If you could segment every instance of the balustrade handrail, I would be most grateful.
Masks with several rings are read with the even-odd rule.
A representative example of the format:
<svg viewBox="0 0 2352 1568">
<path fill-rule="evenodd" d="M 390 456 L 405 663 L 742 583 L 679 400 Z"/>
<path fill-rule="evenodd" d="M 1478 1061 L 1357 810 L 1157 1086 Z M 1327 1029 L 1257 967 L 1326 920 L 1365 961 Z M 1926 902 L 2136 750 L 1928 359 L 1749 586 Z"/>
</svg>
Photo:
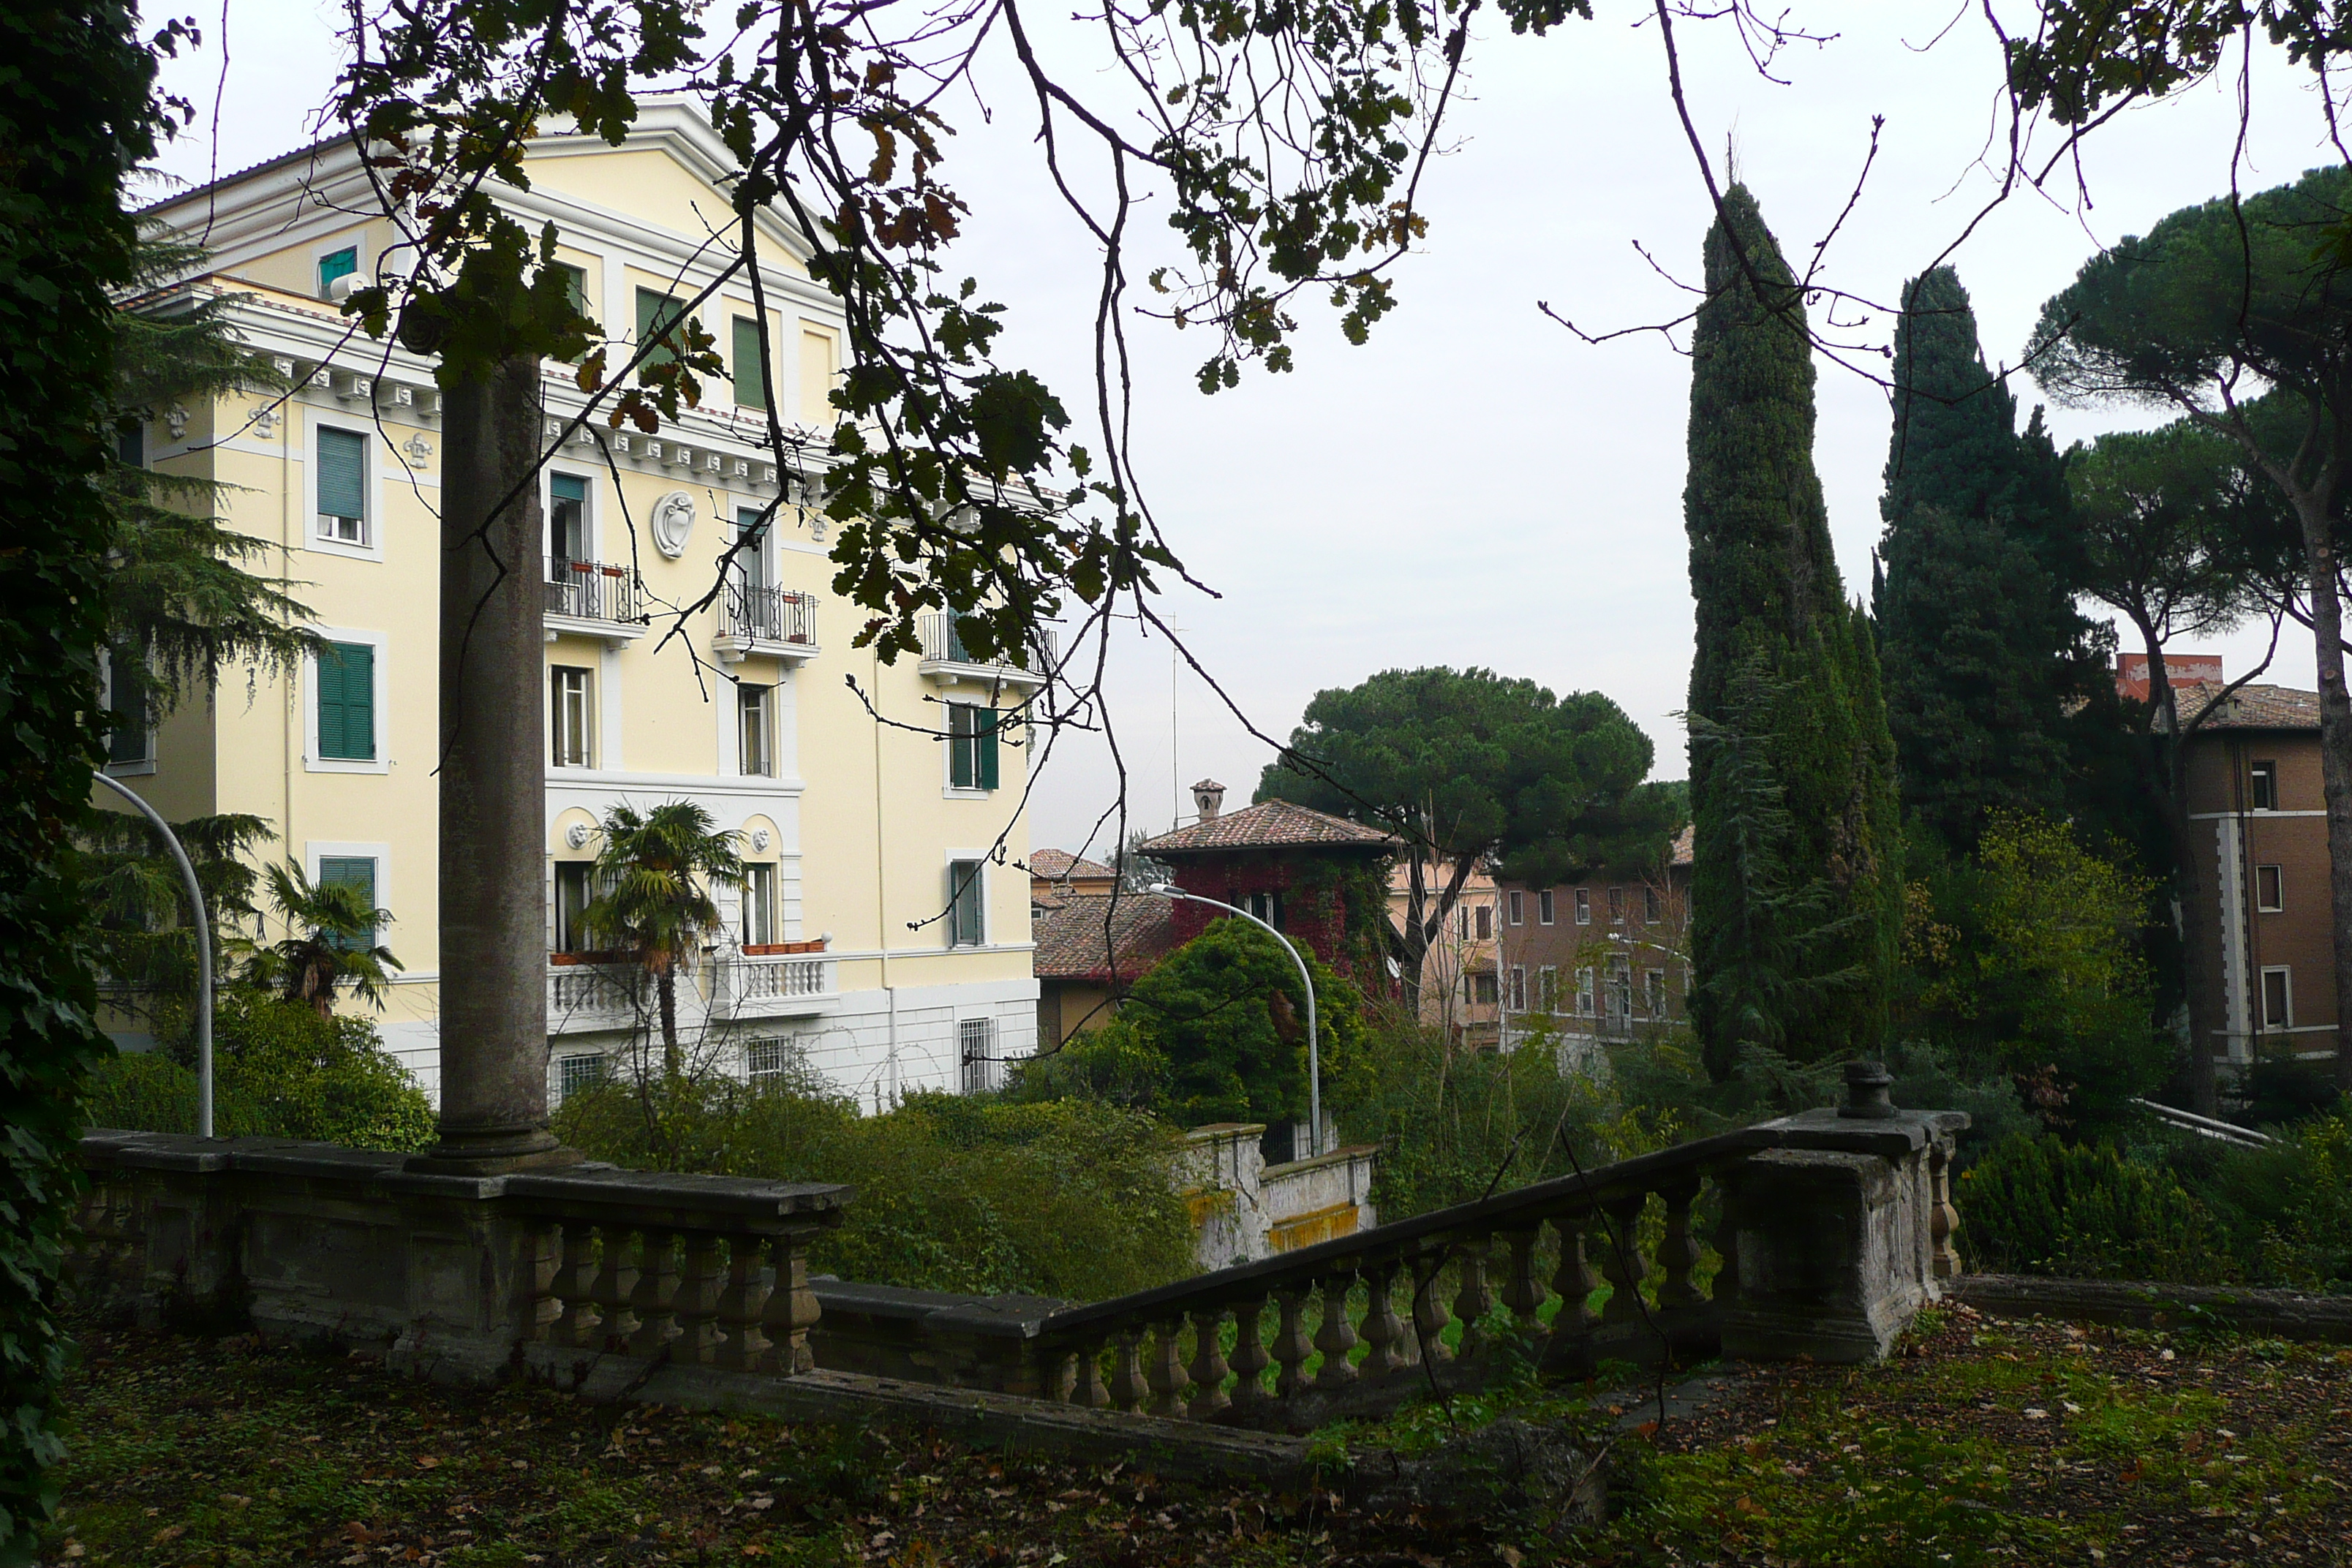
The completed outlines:
<svg viewBox="0 0 2352 1568">
<path fill-rule="evenodd" d="M 1832 1136 L 1799 1117 L 1777 1119 L 1622 1160 L 1590 1171 L 1528 1184 L 1477 1201 L 1442 1208 L 1262 1259 L 1106 1300 L 1063 1309 L 1035 1321 L 1039 1334 L 1078 1331 L 1123 1320 L 1145 1320 L 1236 1298 L 1263 1295 L 1285 1283 L 1318 1280 L 1361 1258 L 1394 1262 L 1429 1239 L 1456 1233 L 1489 1233 L 1523 1226 L 1564 1207 L 1597 1207 L 1633 1188 L 1649 1193 L 1679 1173 L 1702 1178 L 1713 1169 L 1769 1148 L 1853 1147 L 1858 1137 L 1879 1132 L 1910 1149 L 1948 1130 L 1952 1112 L 1923 1112 L 1886 1121 L 1841 1121 Z"/>
</svg>

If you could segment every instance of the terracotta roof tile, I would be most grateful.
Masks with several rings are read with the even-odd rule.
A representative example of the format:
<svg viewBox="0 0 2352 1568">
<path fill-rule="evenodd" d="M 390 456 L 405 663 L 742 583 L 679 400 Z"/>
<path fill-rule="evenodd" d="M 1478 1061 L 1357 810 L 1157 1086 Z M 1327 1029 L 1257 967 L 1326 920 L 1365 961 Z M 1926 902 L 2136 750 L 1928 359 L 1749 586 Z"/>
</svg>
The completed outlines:
<svg viewBox="0 0 2352 1568">
<path fill-rule="evenodd" d="M 1670 852 L 1670 864 L 1674 866 L 1688 866 L 1693 864 L 1695 850 L 1695 825 L 1686 825 L 1676 837 L 1673 842 Z"/>
<path fill-rule="evenodd" d="M 1034 931 L 1033 973 L 1040 979 L 1090 980 L 1104 984 L 1129 984 L 1174 947 L 1171 899 L 1149 894 L 1123 893 L 1075 897 L 1046 915 Z"/>
<path fill-rule="evenodd" d="M 1325 846 L 1370 848 L 1391 847 L 1398 841 L 1387 832 L 1278 799 L 1271 799 L 1151 838 L 1139 847 L 1143 853 L 1156 857 L 1258 847 Z"/>
<path fill-rule="evenodd" d="M 2318 730 L 2320 722 L 2318 693 L 2269 685 L 2250 684 L 2238 689 L 2200 727 L 2208 729 L 2263 730 Z M 2204 713 L 2227 688 L 2225 682 L 2185 682 L 2176 689 L 2176 700 L 2184 722 Z"/>
<path fill-rule="evenodd" d="M 1033 850 L 1028 858 L 1028 867 L 1033 877 L 1053 881 L 1114 879 L 1118 874 L 1112 868 L 1058 848 L 1046 847 Z"/>
</svg>

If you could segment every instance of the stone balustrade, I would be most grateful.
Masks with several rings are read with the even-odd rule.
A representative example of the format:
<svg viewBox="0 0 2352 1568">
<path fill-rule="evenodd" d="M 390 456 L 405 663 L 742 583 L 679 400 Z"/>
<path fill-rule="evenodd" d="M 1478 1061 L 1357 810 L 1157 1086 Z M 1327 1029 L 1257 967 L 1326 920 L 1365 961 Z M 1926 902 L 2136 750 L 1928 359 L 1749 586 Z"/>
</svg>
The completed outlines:
<svg viewBox="0 0 2352 1568">
<path fill-rule="evenodd" d="M 457 1381 L 492 1380 L 538 1345 L 543 1357 L 617 1355 L 782 1375 L 808 1371 L 819 1304 L 807 1281 L 805 1246 L 817 1232 L 839 1222 L 846 1187 L 630 1172 L 596 1164 L 479 1179 L 410 1172 L 401 1155 L 268 1138 L 223 1140 L 101 1131 L 85 1136 L 80 1152 L 89 1181 L 69 1276 L 86 1300 L 148 1322 L 248 1327 L 272 1339 L 379 1350 L 394 1363 Z"/>
<path fill-rule="evenodd" d="M 1378 1413 L 1421 1391 L 1476 1386 L 1504 1355 L 1527 1356 L 1550 1375 L 1583 1376 L 1603 1360 L 1701 1359 L 1862 1361 L 1884 1355 L 1910 1317 L 1958 1273 L 1948 1181 L 1951 1138 L 1968 1123 L 1962 1113 L 1895 1111 L 1866 1080 L 1847 1108 L 1785 1118 L 1089 1306 L 897 1292 L 821 1279 L 814 1288 L 835 1321 L 815 1336 L 818 1363 L 1176 1419 L 1306 1432 L 1338 1415 Z"/>
</svg>

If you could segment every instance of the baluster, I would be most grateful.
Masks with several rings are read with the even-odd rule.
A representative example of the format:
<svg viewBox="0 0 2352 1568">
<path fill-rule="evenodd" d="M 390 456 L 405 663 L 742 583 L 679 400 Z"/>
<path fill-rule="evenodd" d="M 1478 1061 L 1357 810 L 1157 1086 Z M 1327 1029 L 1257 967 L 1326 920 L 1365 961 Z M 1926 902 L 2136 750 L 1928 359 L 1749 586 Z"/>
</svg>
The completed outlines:
<svg viewBox="0 0 2352 1568">
<path fill-rule="evenodd" d="M 1378 1384 L 1408 1365 L 1406 1352 L 1408 1339 L 1404 1324 L 1391 1303 L 1391 1288 L 1399 1268 L 1393 1260 L 1367 1268 L 1363 1274 L 1368 1300 L 1362 1329 L 1368 1351 L 1360 1369 L 1365 1382 Z"/>
<path fill-rule="evenodd" d="M 1349 1321 L 1349 1298 L 1353 1283 L 1352 1272 L 1327 1277 L 1320 1284 L 1321 1311 L 1315 1344 L 1324 1354 L 1315 1385 L 1328 1389 L 1344 1387 L 1356 1382 L 1358 1373 L 1349 1356 L 1359 1339 Z"/>
<path fill-rule="evenodd" d="M 777 1372 L 788 1376 L 814 1370 L 815 1355 L 808 1336 L 821 1319 L 822 1308 L 808 1280 L 805 1252 L 799 1238 L 778 1236 L 771 1246 L 774 1267 L 774 1284 L 762 1326 L 772 1345 Z"/>
<path fill-rule="evenodd" d="M 745 1373 L 759 1369 L 767 1363 L 770 1345 L 761 1328 L 771 1290 L 760 1269 L 761 1243 L 757 1237 L 737 1234 L 728 1241 L 728 1279 L 716 1302 L 717 1320 L 726 1337 L 719 1353 L 719 1364 Z"/>
<path fill-rule="evenodd" d="M 1931 1201 L 1929 1226 L 1932 1279 L 1939 1281 L 1958 1279 L 1963 1271 L 1962 1261 L 1952 1240 L 1960 1222 L 1951 1200 L 1950 1184 L 1951 1149 L 1939 1140 L 1929 1149 L 1930 1194 Z"/>
<path fill-rule="evenodd" d="M 1589 1331 L 1599 1319 L 1590 1304 L 1590 1298 L 1602 1281 L 1589 1261 L 1586 1226 L 1591 1222 L 1589 1214 L 1554 1221 L 1561 1254 L 1552 1287 L 1562 1298 L 1562 1304 L 1552 1323 L 1555 1337 L 1565 1331 L 1575 1334 Z"/>
<path fill-rule="evenodd" d="M 1278 1368 L 1276 1383 L 1276 1399 L 1288 1400 L 1305 1384 L 1304 1365 L 1312 1352 L 1312 1344 L 1303 1326 L 1303 1312 L 1309 1288 L 1278 1289 L 1275 1294 L 1279 1312 L 1279 1323 L 1271 1354 Z"/>
<path fill-rule="evenodd" d="M 709 1232 L 688 1232 L 684 1238 L 681 1273 L 675 1295 L 674 1310 L 678 1331 L 673 1353 L 688 1364 L 708 1365 L 718 1363 L 719 1336 L 717 1327 L 720 1237 Z"/>
<path fill-rule="evenodd" d="M 1608 1219 L 1603 1237 L 1601 1271 L 1613 1289 L 1601 1314 L 1603 1322 L 1612 1325 L 1634 1322 L 1642 1316 L 1639 1287 L 1649 1272 L 1640 1252 L 1636 1227 L 1647 1194 L 1638 1194 L 1609 1202 L 1602 1206 Z"/>
<path fill-rule="evenodd" d="M 1231 1402 L 1237 1411 L 1249 1411 L 1269 1401 L 1261 1376 L 1272 1361 L 1262 1337 L 1263 1297 L 1238 1306 L 1235 1310 L 1236 1340 L 1230 1363 L 1236 1379 Z"/>
<path fill-rule="evenodd" d="M 1658 1188 L 1664 1205 L 1664 1232 L 1657 1252 L 1663 1273 L 1657 1294 L 1662 1309 L 1693 1305 L 1704 1300 L 1692 1278 L 1701 1251 L 1690 1230 L 1691 1209 L 1699 1191 L 1699 1180 L 1695 1176 Z"/>
<path fill-rule="evenodd" d="M 1223 1386 L 1230 1369 L 1222 1349 L 1222 1330 L 1227 1315 L 1223 1306 L 1193 1311 L 1191 1316 L 1195 1340 L 1195 1352 L 1190 1371 L 1193 1389 L 1189 1415 L 1195 1421 L 1205 1421 L 1232 1405 Z"/>
<path fill-rule="evenodd" d="M 635 1286 L 630 1295 L 630 1306 L 638 1324 L 627 1345 L 632 1354 L 649 1357 L 663 1353 L 674 1333 L 674 1310 L 677 1276 L 675 1256 L 676 1232 L 649 1228 L 642 1232 L 643 1244 Z"/>
<path fill-rule="evenodd" d="M 1092 1339 L 1080 1343 L 1072 1358 L 1071 1379 L 1063 1396 L 1066 1402 L 1092 1408 L 1103 1408 L 1111 1403 L 1102 1373 L 1101 1361 L 1106 1341 Z"/>
<path fill-rule="evenodd" d="M 1414 1290 L 1411 1317 L 1413 1331 L 1410 1354 L 1416 1359 L 1424 1358 L 1433 1369 L 1452 1360 L 1454 1352 L 1444 1344 L 1443 1334 L 1452 1317 L 1442 1297 L 1442 1272 L 1444 1258 L 1442 1248 L 1421 1251 L 1406 1265 Z"/>
<path fill-rule="evenodd" d="M 595 1340 L 606 1352 L 623 1352 L 637 1324 L 627 1310 L 636 1283 L 635 1254 L 638 1237 L 629 1227 L 606 1225 L 596 1227 L 601 1251 L 597 1270 L 589 1292 L 596 1310 Z"/>
<path fill-rule="evenodd" d="M 1510 1258 L 1500 1299 L 1523 1330 L 1531 1332 L 1538 1329 L 1538 1310 L 1548 1298 L 1549 1292 L 1538 1279 L 1535 1253 L 1540 1236 L 1540 1225 L 1505 1233 Z"/>
<path fill-rule="evenodd" d="M 1121 1328 L 1114 1333 L 1114 1365 L 1109 1394 L 1112 1407 L 1125 1413 L 1140 1414 L 1149 1388 L 1144 1378 L 1140 1363 L 1140 1342 L 1143 1331 L 1140 1328 Z"/>
<path fill-rule="evenodd" d="M 1185 1415 L 1184 1396 L 1191 1382 L 1184 1367 L 1181 1339 L 1184 1321 L 1180 1316 L 1155 1323 L 1147 1370 L 1148 1380 L 1153 1395 L 1149 1413 L 1170 1419 L 1182 1419 Z"/>
<path fill-rule="evenodd" d="M 549 1288 L 558 1305 L 558 1315 L 549 1326 L 544 1336 L 559 1345 L 585 1348 L 595 1345 L 598 1320 L 592 1293 L 594 1279 L 595 1258 L 593 1227 L 584 1223 L 568 1220 L 562 1226 L 561 1259 Z"/>
<path fill-rule="evenodd" d="M 1484 1348 L 1486 1338 L 1481 1323 L 1494 1302 L 1486 1279 L 1486 1268 L 1490 1238 L 1483 1235 L 1462 1237 L 1456 1248 L 1460 1260 L 1460 1286 L 1453 1308 L 1463 1327 L 1457 1356 L 1466 1361 Z"/>
</svg>

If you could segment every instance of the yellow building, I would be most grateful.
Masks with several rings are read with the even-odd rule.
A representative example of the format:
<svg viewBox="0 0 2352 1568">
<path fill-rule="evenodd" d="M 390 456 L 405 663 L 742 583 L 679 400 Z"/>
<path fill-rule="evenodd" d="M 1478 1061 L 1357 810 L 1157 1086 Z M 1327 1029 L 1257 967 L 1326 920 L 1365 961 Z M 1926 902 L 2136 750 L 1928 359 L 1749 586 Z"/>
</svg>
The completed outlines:
<svg viewBox="0 0 2352 1568">
<path fill-rule="evenodd" d="M 1022 746 L 1003 743 L 975 708 L 1013 709 L 1039 681 L 1028 668 L 974 663 L 943 616 L 926 624 L 924 657 L 888 666 L 849 642 L 865 616 L 831 595 L 825 519 L 791 504 L 709 607 L 678 616 L 712 589 L 740 521 L 800 489 L 824 443 L 845 334 L 836 301 L 806 275 L 807 245 L 782 223 L 765 224 L 761 251 L 772 363 L 762 363 L 749 278 L 729 279 L 700 310 L 733 381 L 654 437 L 596 426 L 559 440 L 584 403 L 567 367 L 548 366 L 545 581 L 548 971 L 551 1094 L 600 1070 L 639 1026 L 640 1010 L 575 953 L 599 816 L 614 803 L 698 802 L 740 839 L 753 873 L 743 893 L 719 891 L 731 927 L 686 986 L 690 1038 L 730 1070 L 758 1074 L 805 1065 L 870 1104 L 911 1089 L 973 1087 L 1034 1044 Z M 173 819 L 230 810 L 259 815 L 313 877 L 362 882 L 397 921 L 384 936 L 405 965 L 381 1026 L 388 1047 L 436 1089 L 439 971 L 436 935 L 439 405 L 429 362 L 358 332 L 337 307 L 354 285 L 402 267 L 397 239 L 348 141 L 303 150 L 160 204 L 147 215 L 207 247 L 213 269 L 162 300 L 223 294 L 237 333 L 298 384 L 290 399 L 261 392 L 159 411 L 143 436 L 151 465 L 224 481 L 228 526 L 282 547 L 286 574 L 337 654 L 284 680 L 226 671 L 210 700 L 164 716 L 143 746 L 128 737 L 111 767 Z M 730 258 L 729 155 L 707 121 L 684 103 L 650 104 L 623 148 L 573 134 L 535 140 L 526 160 L 533 188 L 500 196 L 532 232 L 552 222 L 588 310 L 617 337 L 666 327 Z M 768 385 L 804 449 L 771 450 L 761 403 Z"/>
</svg>

